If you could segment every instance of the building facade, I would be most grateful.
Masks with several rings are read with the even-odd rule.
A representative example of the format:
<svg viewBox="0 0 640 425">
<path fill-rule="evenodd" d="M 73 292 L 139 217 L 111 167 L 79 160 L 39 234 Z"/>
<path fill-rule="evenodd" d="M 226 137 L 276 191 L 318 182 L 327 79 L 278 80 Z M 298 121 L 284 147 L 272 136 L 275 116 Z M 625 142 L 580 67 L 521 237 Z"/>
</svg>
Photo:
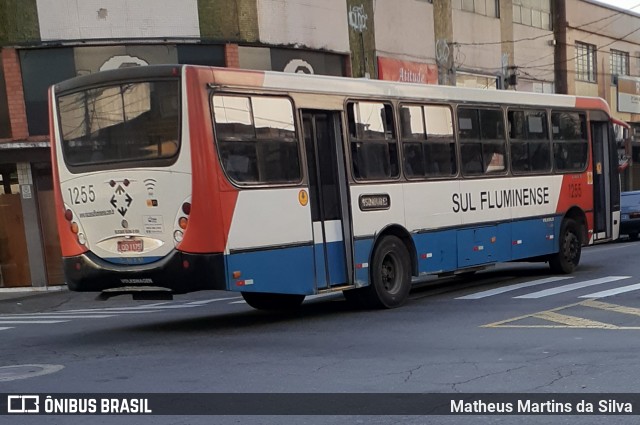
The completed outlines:
<svg viewBox="0 0 640 425">
<path fill-rule="evenodd" d="M 640 34 L 632 31 L 640 25 L 640 16 L 588 0 L 384 0 L 103 0 L 83 3 L 75 0 L 0 0 L 0 217 L 0 287 L 63 285 L 53 201 L 53 190 L 49 152 L 47 90 L 50 85 L 72 77 L 120 67 L 168 63 L 193 64 L 308 73 L 493 89 L 597 95 L 608 100 L 616 117 L 640 127 L 640 110 L 634 100 L 640 68 Z"/>
</svg>

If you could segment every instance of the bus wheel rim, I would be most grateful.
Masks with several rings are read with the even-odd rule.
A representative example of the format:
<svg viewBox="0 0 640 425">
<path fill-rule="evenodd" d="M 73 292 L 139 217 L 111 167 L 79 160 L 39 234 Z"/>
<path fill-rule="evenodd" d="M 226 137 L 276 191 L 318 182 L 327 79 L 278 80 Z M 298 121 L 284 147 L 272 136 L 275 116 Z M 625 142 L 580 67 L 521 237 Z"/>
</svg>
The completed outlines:
<svg viewBox="0 0 640 425">
<path fill-rule="evenodd" d="M 382 262 L 381 269 L 381 280 L 384 288 L 387 293 L 393 293 L 397 292 L 399 285 L 399 273 L 398 260 L 395 255 L 391 253 L 387 253 L 384 258 Z"/>
</svg>

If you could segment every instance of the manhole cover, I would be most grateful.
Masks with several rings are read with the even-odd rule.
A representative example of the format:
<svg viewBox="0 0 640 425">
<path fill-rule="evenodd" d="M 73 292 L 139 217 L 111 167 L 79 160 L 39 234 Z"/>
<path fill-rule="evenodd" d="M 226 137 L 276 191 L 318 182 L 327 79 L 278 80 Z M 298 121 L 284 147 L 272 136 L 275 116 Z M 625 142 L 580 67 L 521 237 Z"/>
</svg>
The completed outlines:
<svg viewBox="0 0 640 425">
<path fill-rule="evenodd" d="M 0 367 L 0 382 L 24 379 L 45 375 L 57 372 L 64 368 L 64 365 L 41 364 L 29 364 L 25 365 L 16 365 Z"/>
</svg>

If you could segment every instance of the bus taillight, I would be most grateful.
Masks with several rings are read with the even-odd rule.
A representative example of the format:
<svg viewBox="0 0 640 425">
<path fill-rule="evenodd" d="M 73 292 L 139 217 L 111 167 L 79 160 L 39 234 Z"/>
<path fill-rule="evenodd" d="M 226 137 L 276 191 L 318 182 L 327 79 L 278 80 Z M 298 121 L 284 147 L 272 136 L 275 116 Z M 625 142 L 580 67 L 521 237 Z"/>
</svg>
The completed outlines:
<svg viewBox="0 0 640 425">
<path fill-rule="evenodd" d="M 64 214 L 65 219 L 70 222 L 73 218 L 73 214 L 71 210 L 69 209 L 67 209 Z"/>
<path fill-rule="evenodd" d="M 188 202 L 186 202 L 182 204 L 182 210 L 185 215 L 189 215 L 190 213 L 191 208 L 191 204 Z"/>
<path fill-rule="evenodd" d="M 187 227 L 188 223 L 188 219 L 185 217 L 181 217 L 179 220 L 179 227 L 183 230 L 185 230 Z"/>
</svg>

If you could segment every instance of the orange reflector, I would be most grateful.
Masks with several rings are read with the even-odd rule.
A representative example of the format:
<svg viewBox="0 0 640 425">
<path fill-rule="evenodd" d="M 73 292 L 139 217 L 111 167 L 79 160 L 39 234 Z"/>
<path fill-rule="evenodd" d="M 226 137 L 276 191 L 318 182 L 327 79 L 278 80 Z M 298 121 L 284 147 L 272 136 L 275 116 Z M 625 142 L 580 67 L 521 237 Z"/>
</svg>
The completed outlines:
<svg viewBox="0 0 640 425">
<path fill-rule="evenodd" d="M 188 260 L 183 260 L 183 263 L 182 264 L 184 269 L 188 269 L 190 266 L 190 264 Z"/>
<path fill-rule="evenodd" d="M 178 223 L 180 228 L 184 230 L 187 228 L 188 220 L 186 217 L 181 217 Z"/>
<path fill-rule="evenodd" d="M 78 224 L 76 222 L 72 222 L 70 227 L 72 232 L 75 234 L 77 234 L 79 230 Z"/>
<path fill-rule="evenodd" d="M 232 277 L 235 279 L 239 279 L 241 276 L 241 272 L 239 271 L 235 271 L 232 273 Z"/>
</svg>

